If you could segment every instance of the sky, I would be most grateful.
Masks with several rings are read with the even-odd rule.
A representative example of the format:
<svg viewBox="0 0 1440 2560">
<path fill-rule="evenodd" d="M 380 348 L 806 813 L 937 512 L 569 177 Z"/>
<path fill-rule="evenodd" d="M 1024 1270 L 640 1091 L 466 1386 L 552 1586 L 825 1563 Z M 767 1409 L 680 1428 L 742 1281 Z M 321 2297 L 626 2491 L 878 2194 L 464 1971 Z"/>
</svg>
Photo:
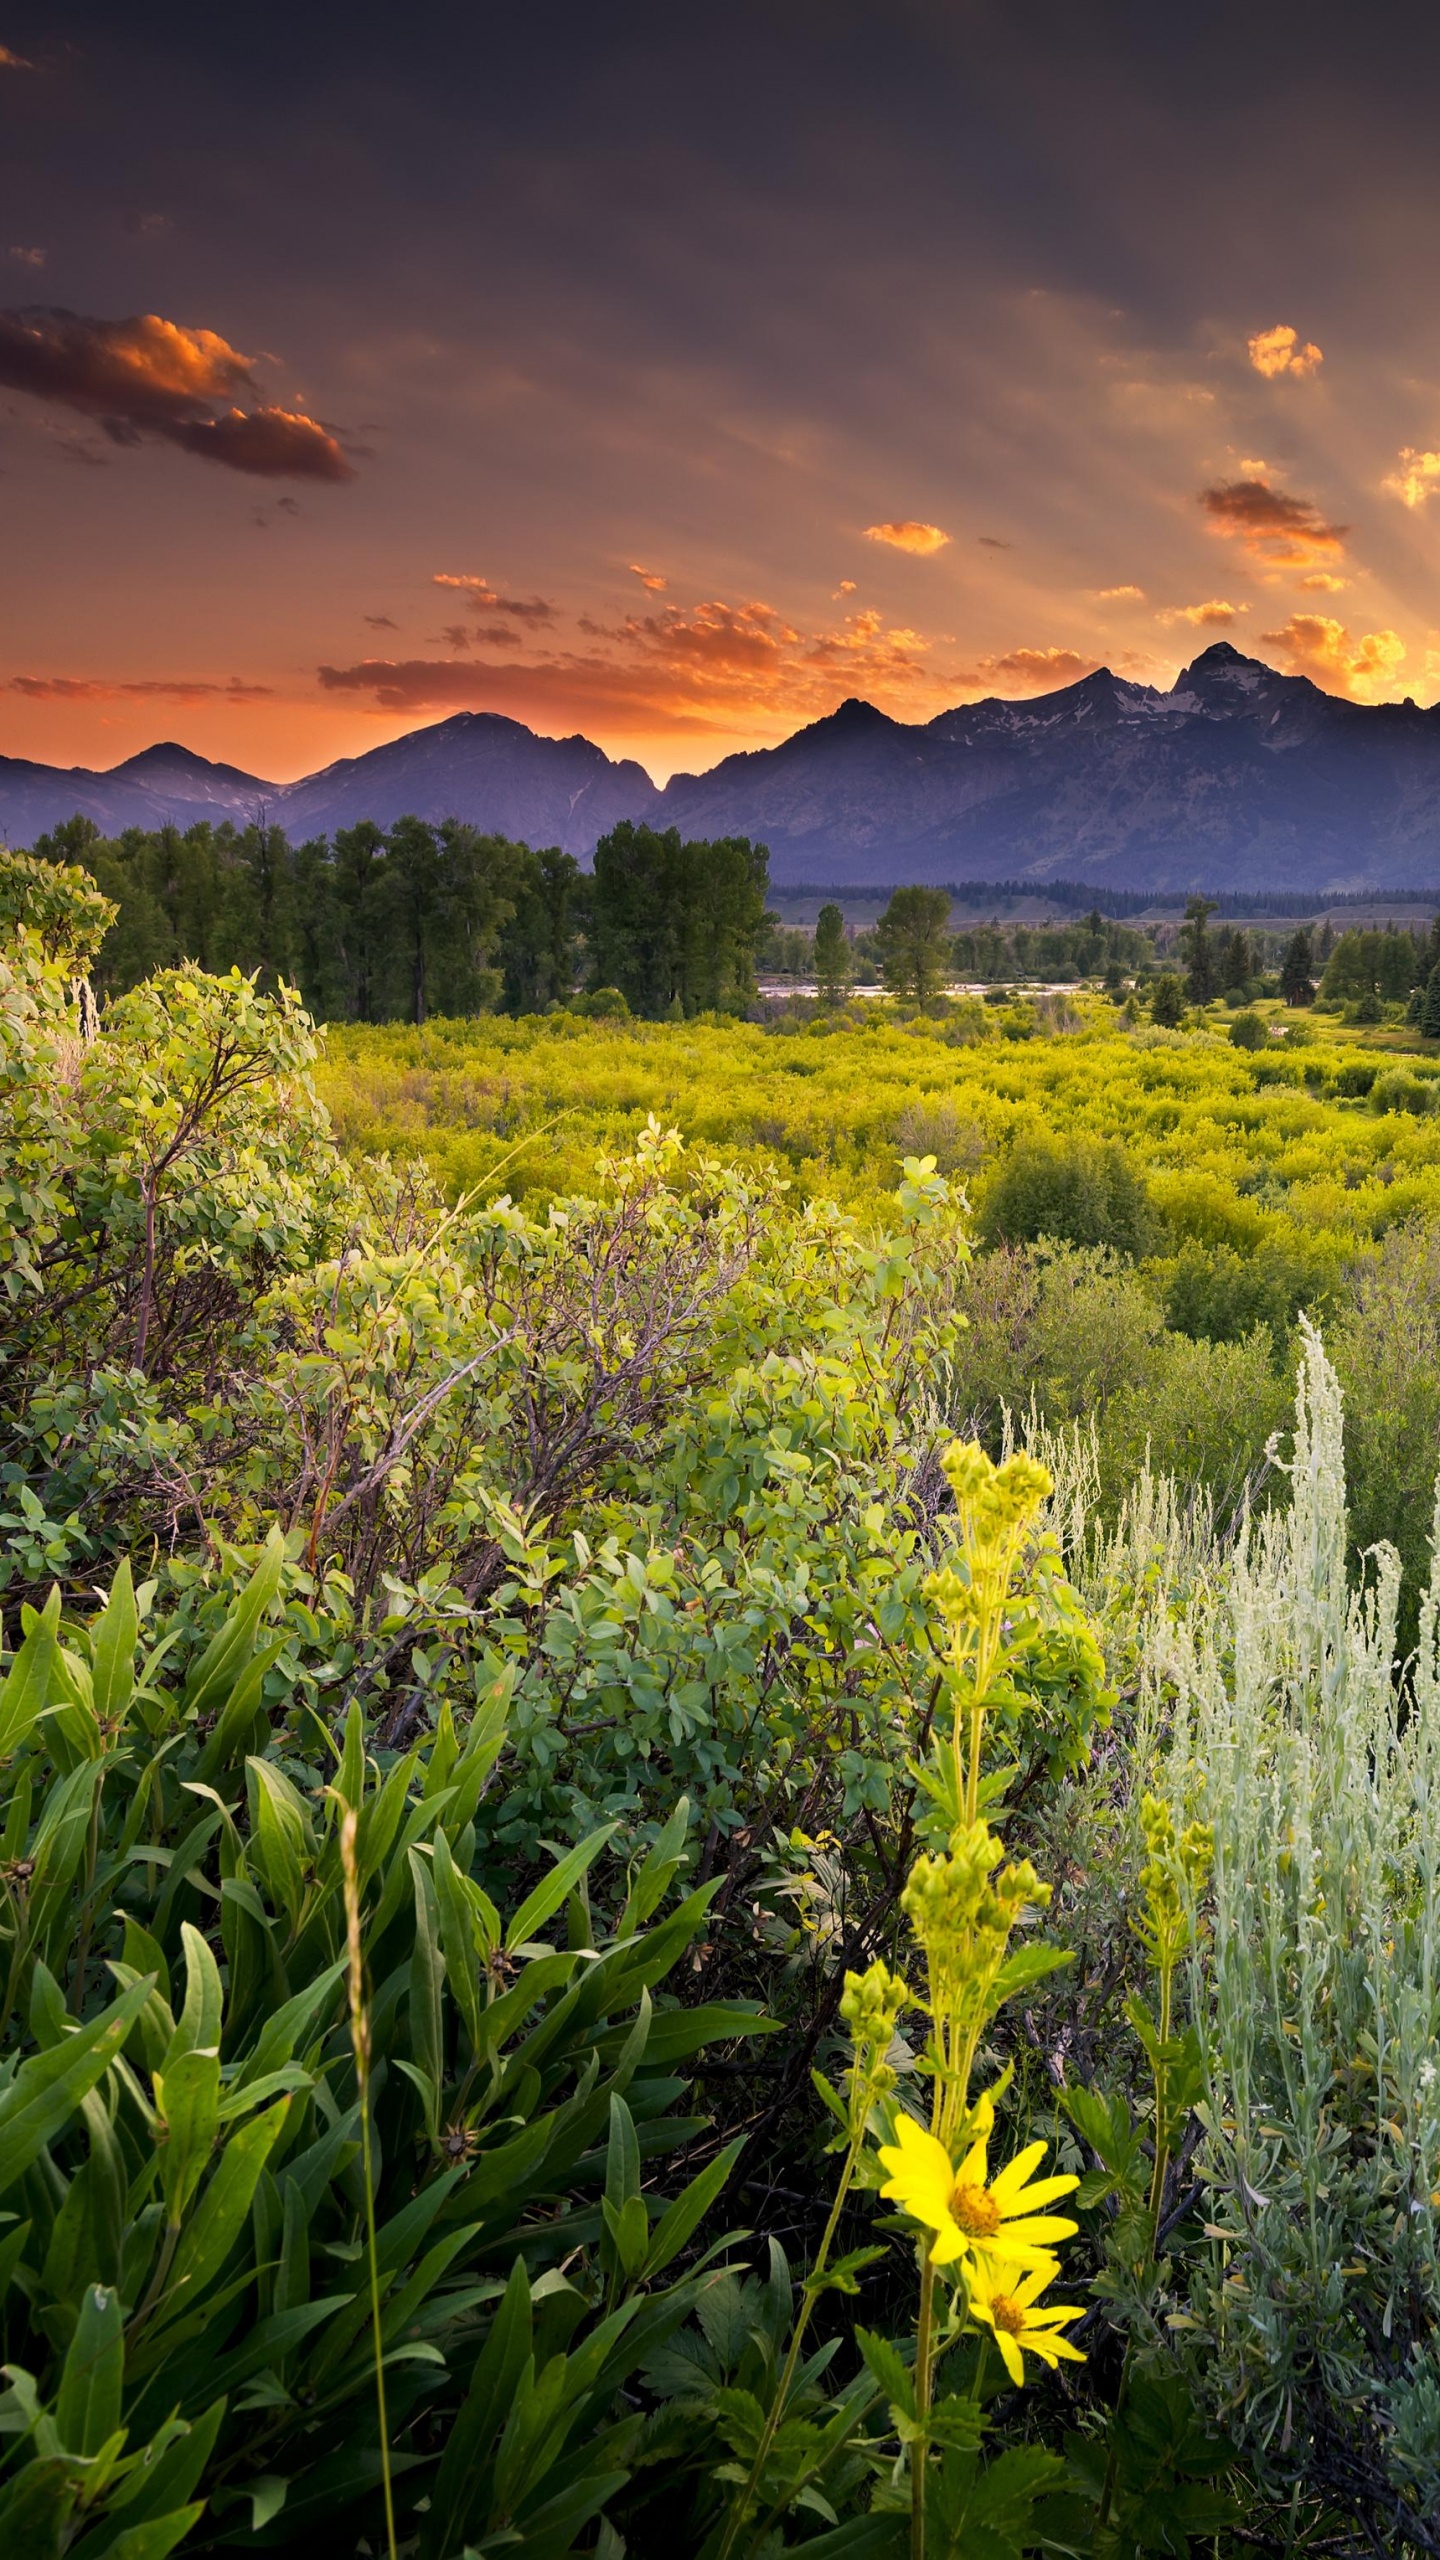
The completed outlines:
<svg viewBox="0 0 1440 2560">
<path fill-rule="evenodd" d="M 1100 665 L 1160 685 L 1217 638 L 1360 702 L 1440 696 L 1440 16 L 1421 6 L 1115 5 L 1115 0 L 771 0 L 704 11 L 667 5 L 282 8 L 0 2 L 0 754 L 105 768 L 161 737 L 281 781 L 463 709 L 501 711 L 548 735 L 582 734 L 664 776 L 777 740 L 856 694 L 909 721 L 982 696 L 1047 693 Z"/>
</svg>

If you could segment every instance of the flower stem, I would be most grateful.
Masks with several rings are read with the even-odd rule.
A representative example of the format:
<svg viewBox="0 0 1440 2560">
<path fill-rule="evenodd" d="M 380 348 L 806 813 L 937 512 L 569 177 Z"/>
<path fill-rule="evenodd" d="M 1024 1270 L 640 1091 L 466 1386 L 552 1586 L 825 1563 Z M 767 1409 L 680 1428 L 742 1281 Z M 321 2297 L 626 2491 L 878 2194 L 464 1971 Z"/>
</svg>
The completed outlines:
<svg viewBox="0 0 1440 2560">
<path fill-rule="evenodd" d="M 745 2485 L 732 2510 L 715 2560 L 727 2560 L 748 2519 L 772 2444 L 781 2423 L 816 2297 L 813 2281 L 823 2273 L 863 2142 L 865 2120 L 862 2114 L 859 2130 L 852 2136 L 832 2205 L 793 2329 L 790 2344 Z"/>
<path fill-rule="evenodd" d="M 917 2328 L 915 2372 L 915 2397 L 917 2426 L 928 2422 L 933 2384 L 933 2311 L 935 2276 L 927 2247 L 922 2260 L 920 2301 Z M 918 2434 L 912 2446 L 910 2560 L 924 2560 L 926 2540 L 925 2504 L 928 2470 L 928 2434 Z"/>
</svg>

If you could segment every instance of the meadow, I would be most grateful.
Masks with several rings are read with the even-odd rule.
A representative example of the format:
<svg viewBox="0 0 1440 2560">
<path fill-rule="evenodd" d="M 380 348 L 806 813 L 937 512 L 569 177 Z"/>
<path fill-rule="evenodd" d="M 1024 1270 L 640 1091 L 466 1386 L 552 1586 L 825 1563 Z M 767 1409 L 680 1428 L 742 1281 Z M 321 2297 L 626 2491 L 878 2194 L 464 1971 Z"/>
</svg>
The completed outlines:
<svg viewBox="0 0 1440 2560">
<path fill-rule="evenodd" d="M 0 1050 L 0 2524 L 14 2549 L 116 2560 L 234 2549 L 714 2560 L 1006 2560 L 1440 2552 L 1440 1673 L 1440 1055 L 1394 1006 L 1277 1007 L 1162 1010 L 1085 987 L 639 1023 L 580 1011 L 316 1031 L 292 989 L 182 963 L 95 1002 L 87 974 L 113 909 L 81 872 L 16 856 L 1 881 Z"/>
<path fill-rule="evenodd" d="M 450 1197 L 500 1177 L 513 1197 L 540 1204 L 588 1181 L 598 1151 L 632 1142 L 652 1115 L 687 1139 L 781 1174 L 799 1201 L 825 1197 L 874 1213 L 906 1154 L 930 1154 L 981 1199 L 988 1174 L 1015 1142 L 1056 1134 L 1125 1145 L 1179 1233 L 1246 1246 L 1293 1228 L 1361 1243 L 1408 1216 L 1440 1209 L 1440 1123 L 1407 1107 L 1377 1114 L 1360 1088 L 1397 1064 L 1389 1051 L 1426 1045 L 1395 1030 L 1367 1034 L 1333 1020 L 1263 1008 L 1281 1034 L 1262 1057 L 1230 1046 L 1226 1011 L 1214 1006 L 1192 1031 L 1123 1026 L 1103 999 L 1069 990 L 995 1008 L 965 1000 L 904 1020 L 882 1003 L 767 1025 L 713 1017 L 679 1025 L 585 1020 L 572 1014 L 381 1026 L 338 1025 L 328 1032 L 317 1082 L 345 1151 L 421 1157 Z M 1420 1082 L 1440 1077 L 1434 1051 L 1406 1063 Z"/>
</svg>

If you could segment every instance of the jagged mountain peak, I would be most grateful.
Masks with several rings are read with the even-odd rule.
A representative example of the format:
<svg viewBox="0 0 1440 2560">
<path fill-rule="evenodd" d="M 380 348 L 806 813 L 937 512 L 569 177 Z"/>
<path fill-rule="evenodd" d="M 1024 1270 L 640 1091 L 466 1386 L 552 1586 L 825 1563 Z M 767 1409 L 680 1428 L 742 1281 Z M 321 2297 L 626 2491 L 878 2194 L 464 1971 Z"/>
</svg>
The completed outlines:
<svg viewBox="0 0 1440 2560">
<path fill-rule="evenodd" d="M 295 842 L 367 819 L 455 816 L 539 846 L 559 844 L 581 857 L 621 818 L 676 825 L 691 839 L 742 834 L 769 844 L 776 885 L 1063 878 L 1144 889 L 1420 887 L 1440 893 L 1440 710 L 1344 703 L 1218 639 L 1197 655 L 1167 694 L 1102 667 L 1051 694 L 964 704 L 925 723 L 906 723 L 853 695 L 775 747 L 732 754 L 702 775 L 676 775 L 661 793 L 638 762 L 612 759 L 586 737 L 544 738 L 503 713 L 461 712 L 284 787 L 270 786 L 167 740 L 101 775 L 0 758 L 0 835 L 19 845 L 79 811 L 109 832 L 227 816 L 245 825 L 261 805 Z"/>
</svg>

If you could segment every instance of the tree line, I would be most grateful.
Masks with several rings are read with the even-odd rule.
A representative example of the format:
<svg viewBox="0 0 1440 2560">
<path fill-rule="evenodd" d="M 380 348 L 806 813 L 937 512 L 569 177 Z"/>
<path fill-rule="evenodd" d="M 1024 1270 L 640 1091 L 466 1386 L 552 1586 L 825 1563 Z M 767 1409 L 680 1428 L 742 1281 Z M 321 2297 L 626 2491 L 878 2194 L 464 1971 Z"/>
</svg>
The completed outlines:
<svg viewBox="0 0 1440 2560">
<path fill-rule="evenodd" d="M 757 952 L 767 924 L 768 852 L 743 837 L 697 842 L 626 821 L 599 843 L 590 874 L 560 848 L 535 849 L 452 819 L 435 824 L 407 815 L 386 830 L 369 821 L 293 846 L 279 827 L 200 824 L 107 836 L 79 815 L 38 839 L 33 851 L 48 862 L 83 866 L 118 911 L 92 970 L 102 995 L 125 993 L 158 969 L 190 959 L 210 971 L 256 973 L 262 989 L 294 984 L 309 1009 L 323 1019 L 378 1022 L 502 1010 L 522 1015 L 573 1002 L 658 1019 L 737 1010 L 754 998 Z"/>
</svg>

